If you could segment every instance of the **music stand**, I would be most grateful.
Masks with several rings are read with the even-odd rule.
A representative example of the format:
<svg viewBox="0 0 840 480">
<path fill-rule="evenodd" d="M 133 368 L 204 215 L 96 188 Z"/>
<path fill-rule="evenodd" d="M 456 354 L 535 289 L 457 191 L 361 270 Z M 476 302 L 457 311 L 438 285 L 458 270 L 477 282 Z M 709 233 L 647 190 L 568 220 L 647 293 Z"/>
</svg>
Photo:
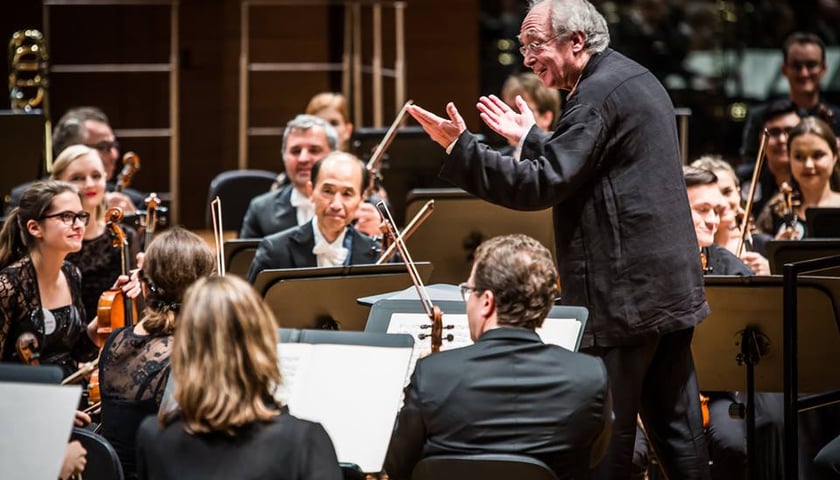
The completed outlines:
<svg viewBox="0 0 840 480">
<path fill-rule="evenodd" d="M 412 282 L 404 265 L 396 264 L 358 265 L 337 267 L 264 270 L 258 273 L 254 287 L 261 294 L 276 316 L 280 327 L 291 328 L 314 328 L 363 331 L 370 311 L 366 307 L 357 303 L 358 298 L 411 286 Z M 415 264 L 424 282 L 431 275 L 432 267 L 427 261 Z"/>
<path fill-rule="evenodd" d="M 772 274 L 782 274 L 784 264 L 836 255 L 840 254 L 840 238 L 831 240 L 827 239 L 813 239 L 809 238 L 801 240 L 771 240 L 767 242 L 767 257 L 769 261 Z M 840 268 L 833 268 L 818 272 L 818 276 L 840 277 Z"/>
<path fill-rule="evenodd" d="M 547 247 L 555 259 L 554 229 L 551 209 L 536 211 L 518 211 L 499 206 L 477 198 L 459 188 L 413 190 L 408 196 L 407 218 L 411 218 L 428 200 L 435 199 L 434 212 L 406 242 L 413 259 L 431 261 L 436 267 L 429 282 L 458 284 L 468 278 L 472 264 L 474 250 L 483 241 L 502 234 L 522 233 L 531 236 Z"/>
<path fill-rule="evenodd" d="M 753 449 L 755 429 L 754 418 L 754 391 L 784 392 L 783 279 L 779 276 L 755 277 L 705 276 L 706 298 L 711 308 L 711 314 L 695 328 L 692 347 L 698 382 L 704 391 L 747 391 L 747 428 L 748 472 L 755 472 Z M 800 391 L 816 393 L 840 389 L 840 363 L 833 360 L 840 349 L 840 338 L 837 315 L 837 303 L 840 298 L 840 279 L 827 277 L 801 277 L 797 292 L 800 300 L 797 311 L 798 318 L 805 320 L 799 323 L 799 343 L 803 348 L 799 352 L 800 376 L 796 388 Z"/>
<path fill-rule="evenodd" d="M 836 207 L 811 207 L 806 209 L 806 229 L 809 238 L 840 238 L 840 208 Z"/>
<path fill-rule="evenodd" d="M 261 239 L 233 239 L 224 242 L 224 246 L 225 258 L 224 258 L 226 273 L 236 274 L 242 278 L 247 280 L 247 275 L 252 262 Z"/>
</svg>

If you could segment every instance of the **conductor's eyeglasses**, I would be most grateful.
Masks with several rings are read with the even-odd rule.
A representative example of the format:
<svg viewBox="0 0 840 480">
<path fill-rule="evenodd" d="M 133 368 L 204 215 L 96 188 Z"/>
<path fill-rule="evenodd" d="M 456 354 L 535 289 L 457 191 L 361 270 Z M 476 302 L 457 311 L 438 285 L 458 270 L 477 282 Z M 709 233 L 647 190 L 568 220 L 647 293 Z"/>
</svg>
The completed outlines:
<svg viewBox="0 0 840 480">
<path fill-rule="evenodd" d="M 554 35 L 543 41 L 534 41 L 526 44 L 519 48 L 519 50 L 523 57 L 529 53 L 536 54 L 542 51 L 546 45 L 555 40 L 561 37 L 561 35 Z"/>
<path fill-rule="evenodd" d="M 90 214 L 87 212 L 82 211 L 82 212 L 63 211 L 55 214 L 45 215 L 41 216 L 40 219 L 58 218 L 67 226 L 71 226 L 75 224 L 78 219 L 85 227 L 89 224 L 90 218 Z"/>
<path fill-rule="evenodd" d="M 467 283 L 460 283 L 459 286 L 460 292 L 462 297 L 465 302 L 467 301 L 470 295 L 470 292 L 476 291 L 478 290 L 474 287 L 469 286 Z"/>
</svg>

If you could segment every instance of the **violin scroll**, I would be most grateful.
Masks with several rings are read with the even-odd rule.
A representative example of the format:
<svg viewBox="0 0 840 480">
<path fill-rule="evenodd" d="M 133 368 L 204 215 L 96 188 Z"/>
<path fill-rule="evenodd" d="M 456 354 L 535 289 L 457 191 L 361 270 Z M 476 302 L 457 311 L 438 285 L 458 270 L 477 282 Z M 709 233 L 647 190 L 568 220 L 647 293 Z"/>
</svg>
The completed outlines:
<svg viewBox="0 0 840 480">
<path fill-rule="evenodd" d="M 22 363 L 29 365 L 40 365 L 40 346 L 36 336 L 30 332 L 24 332 L 17 338 L 16 345 L 16 351 Z"/>
</svg>

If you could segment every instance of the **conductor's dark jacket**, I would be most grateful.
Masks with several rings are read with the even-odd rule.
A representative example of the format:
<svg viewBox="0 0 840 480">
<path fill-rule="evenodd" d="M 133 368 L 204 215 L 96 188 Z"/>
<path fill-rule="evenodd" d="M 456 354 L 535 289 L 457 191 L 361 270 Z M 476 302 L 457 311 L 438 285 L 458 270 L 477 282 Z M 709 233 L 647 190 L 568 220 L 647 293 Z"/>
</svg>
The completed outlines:
<svg viewBox="0 0 840 480">
<path fill-rule="evenodd" d="M 619 53 L 609 49 L 590 58 L 576 90 L 569 97 L 552 135 L 546 136 L 533 126 L 525 139 L 520 160 L 500 155 L 464 131 L 441 169 L 441 177 L 486 200 L 513 209 L 534 210 L 552 207 L 558 268 L 562 284 L 562 303 L 588 307 L 590 314 L 581 348 L 629 345 L 696 325 L 708 314 L 697 243 L 682 175 L 674 109 L 666 91 L 648 70 Z"/>
<path fill-rule="evenodd" d="M 410 382 L 386 458 L 385 468 L 391 479 L 409 479 L 415 465 L 422 457 L 446 454 L 506 453 L 533 456 L 547 463 L 561 479 L 587 478 L 589 466 L 601 458 L 609 438 L 612 415 L 606 370 L 600 359 L 542 342 L 533 330 L 514 327 L 503 327 L 487 331 L 473 345 L 431 355 L 418 361 Z"/>
</svg>

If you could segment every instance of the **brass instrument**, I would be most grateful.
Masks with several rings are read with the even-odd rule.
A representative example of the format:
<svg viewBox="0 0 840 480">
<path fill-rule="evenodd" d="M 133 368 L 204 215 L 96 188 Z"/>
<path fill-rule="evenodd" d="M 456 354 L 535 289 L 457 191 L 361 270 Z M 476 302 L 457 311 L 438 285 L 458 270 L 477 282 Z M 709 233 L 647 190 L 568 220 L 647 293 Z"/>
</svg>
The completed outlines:
<svg viewBox="0 0 840 480">
<path fill-rule="evenodd" d="M 40 31 L 33 29 L 28 29 L 15 32 L 12 36 L 9 45 L 9 63 L 10 67 L 9 84 L 11 108 L 17 112 L 29 112 L 38 108 L 48 115 L 48 98 L 47 94 L 48 84 L 48 56 L 43 35 Z"/>
<path fill-rule="evenodd" d="M 52 130 L 49 112 L 48 89 L 49 85 L 48 72 L 48 62 L 49 58 L 44 37 L 40 31 L 33 29 L 16 31 L 11 38 L 8 49 L 10 108 L 17 113 L 28 113 L 40 110 L 45 119 L 44 132 L 44 146 L 43 157 L 45 161 L 46 172 L 50 172 L 52 168 Z"/>
</svg>

